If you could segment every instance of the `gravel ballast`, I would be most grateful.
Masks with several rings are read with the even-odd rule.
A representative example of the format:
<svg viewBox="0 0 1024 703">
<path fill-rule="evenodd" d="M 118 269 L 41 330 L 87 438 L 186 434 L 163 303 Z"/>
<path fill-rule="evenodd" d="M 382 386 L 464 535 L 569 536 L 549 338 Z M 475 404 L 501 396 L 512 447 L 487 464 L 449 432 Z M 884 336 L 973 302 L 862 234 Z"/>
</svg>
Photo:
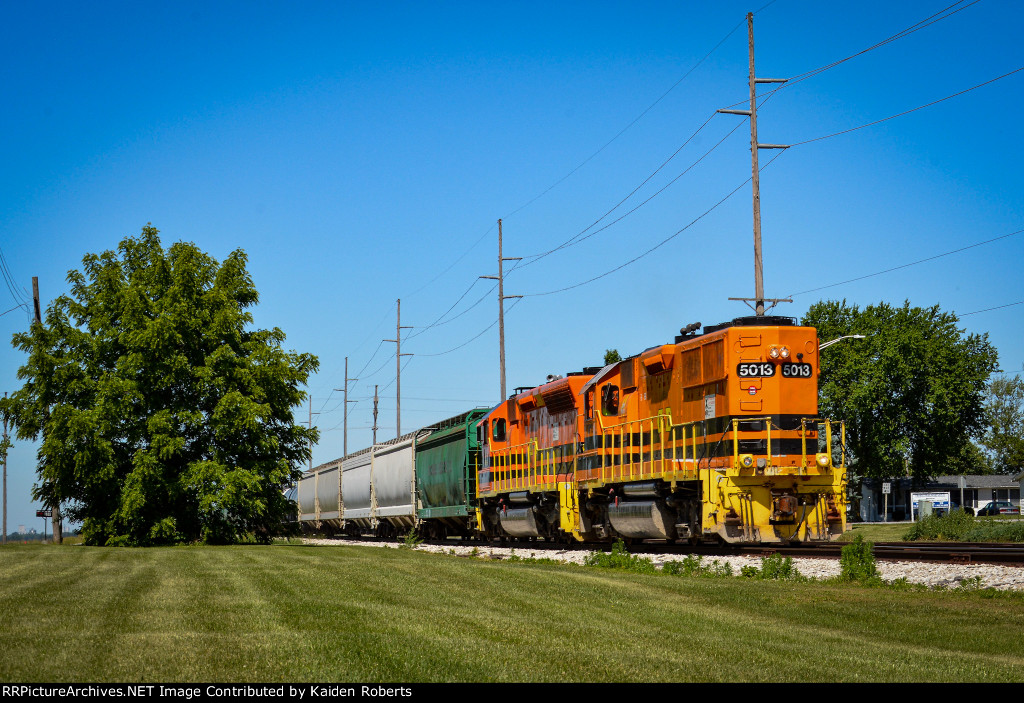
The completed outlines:
<svg viewBox="0 0 1024 703">
<path fill-rule="evenodd" d="M 883 579 L 894 580 L 905 578 L 910 582 L 936 586 L 955 587 L 963 581 L 980 577 L 982 587 L 1004 590 L 1024 590 L 1024 567 L 976 564 L 943 564 L 912 561 L 877 561 L 876 565 Z M 501 558 L 510 556 L 513 552 L 521 558 L 547 558 L 569 563 L 582 564 L 590 552 L 583 550 L 535 550 L 526 545 L 517 548 L 457 546 L 420 544 L 415 548 L 419 551 L 445 553 L 468 557 L 475 551 L 480 558 Z M 839 576 L 840 568 L 838 559 L 813 558 L 793 558 L 793 564 L 803 576 L 822 579 Z M 327 546 L 362 546 L 384 548 L 399 548 L 399 542 L 306 538 L 304 543 Z M 734 574 L 739 575 L 742 566 L 760 567 L 760 557 L 739 556 L 703 557 L 703 564 L 727 563 L 731 566 Z M 683 560 L 683 556 L 672 554 L 643 554 L 660 568 L 666 561 Z"/>
</svg>

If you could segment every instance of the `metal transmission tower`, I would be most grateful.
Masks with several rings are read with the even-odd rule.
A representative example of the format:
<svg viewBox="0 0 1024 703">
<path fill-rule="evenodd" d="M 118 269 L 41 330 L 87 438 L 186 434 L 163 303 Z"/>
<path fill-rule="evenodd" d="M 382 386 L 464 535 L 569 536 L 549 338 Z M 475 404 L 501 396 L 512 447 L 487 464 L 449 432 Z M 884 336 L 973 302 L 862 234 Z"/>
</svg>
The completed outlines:
<svg viewBox="0 0 1024 703">
<path fill-rule="evenodd" d="M 505 346 L 504 329 L 504 300 L 523 297 L 519 295 L 504 295 L 503 288 L 503 261 L 519 261 L 522 257 L 502 257 L 502 220 L 498 219 L 498 276 L 492 276 L 484 275 L 479 278 L 498 280 L 498 296 L 499 308 L 498 312 L 500 361 L 500 402 L 506 400 Z"/>
<path fill-rule="evenodd" d="M 735 114 L 748 116 L 750 120 L 751 134 L 753 213 L 755 282 L 755 298 L 728 298 L 745 302 L 749 305 L 754 301 L 754 309 L 757 316 L 763 316 L 765 312 L 765 302 L 771 303 L 769 308 L 780 302 L 792 302 L 792 299 L 768 299 L 764 298 L 760 208 L 758 149 L 786 149 L 788 145 L 764 144 L 758 143 L 757 122 L 756 83 L 785 83 L 787 79 L 755 78 L 755 70 L 753 25 L 753 13 L 748 13 L 749 82 L 750 104 L 749 110 L 719 109 L 719 113 Z"/>
<path fill-rule="evenodd" d="M 411 329 L 411 326 L 401 326 L 400 321 L 400 299 L 397 299 L 397 312 L 396 339 L 392 340 L 386 339 L 382 341 L 387 342 L 392 342 L 396 343 L 396 437 L 401 437 L 400 420 L 400 383 L 401 361 L 401 356 L 412 356 L 411 353 L 402 354 L 400 350 L 401 335 L 401 329 Z"/>
</svg>

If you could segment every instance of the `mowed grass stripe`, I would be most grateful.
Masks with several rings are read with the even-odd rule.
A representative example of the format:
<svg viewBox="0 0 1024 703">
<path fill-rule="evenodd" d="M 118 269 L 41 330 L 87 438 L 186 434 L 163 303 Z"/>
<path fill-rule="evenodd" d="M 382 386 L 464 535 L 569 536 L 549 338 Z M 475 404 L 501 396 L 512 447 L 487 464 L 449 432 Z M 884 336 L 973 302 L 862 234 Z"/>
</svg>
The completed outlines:
<svg viewBox="0 0 1024 703">
<path fill-rule="evenodd" d="M 1024 624 L 1024 597 L 987 598 L 978 593 L 915 593 L 832 585 L 640 575 L 577 567 L 484 561 L 400 550 L 279 545 L 217 548 L 99 549 L 80 547 L 19 547 L 0 550 L 0 648 L 0 677 L 5 681 L 957 681 L 1024 681 L 1024 644 L 1017 635 Z"/>
</svg>

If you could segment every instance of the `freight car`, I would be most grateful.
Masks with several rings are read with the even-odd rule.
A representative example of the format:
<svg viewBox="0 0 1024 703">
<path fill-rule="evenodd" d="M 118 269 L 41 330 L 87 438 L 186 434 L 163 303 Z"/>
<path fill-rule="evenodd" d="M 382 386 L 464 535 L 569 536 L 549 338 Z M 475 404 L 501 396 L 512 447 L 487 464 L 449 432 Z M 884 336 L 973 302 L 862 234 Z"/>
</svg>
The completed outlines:
<svg viewBox="0 0 1024 703">
<path fill-rule="evenodd" d="M 417 528 L 427 536 L 441 538 L 451 534 L 470 534 L 475 525 L 475 467 L 479 465 L 479 447 L 476 424 L 488 409 L 478 408 L 319 466 L 301 476 L 296 493 L 299 523 L 305 530 L 354 535 L 371 534 L 383 537 L 393 537 Z"/>
<path fill-rule="evenodd" d="M 699 324 L 684 328 L 674 343 L 652 347 L 635 357 L 519 392 L 490 412 L 479 424 L 484 442 L 478 479 L 480 525 L 488 535 L 592 541 L 616 538 L 767 543 L 828 540 L 845 530 L 845 451 L 842 425 L 817 418 L 818 339 L 814 328 L 798 326 L 791 317 L 741 317 L 698 333 Z"/>
<path fill-rule="evenodd" d="M 396 535 L 414 529 L 423 536 L 480 535 L 502 540 L 606 541 L 619 538 L 766 543 L 830 540 L 845 529 L 845 445 L 842 424 L 817 418 L 818 339 L 814 328 L 798 326 L 791 317 L 743 317 L 698 332 L 700 324 L 685 327 L 672 344 L 659 345 L 620 362 L 548 379 L 542 386 L 519 389 L 494 409 L 477 409 L 318 467 L 303 477 L 298 486 L 299 522 L 308 528 L 357 534 Z"/>
</svg>

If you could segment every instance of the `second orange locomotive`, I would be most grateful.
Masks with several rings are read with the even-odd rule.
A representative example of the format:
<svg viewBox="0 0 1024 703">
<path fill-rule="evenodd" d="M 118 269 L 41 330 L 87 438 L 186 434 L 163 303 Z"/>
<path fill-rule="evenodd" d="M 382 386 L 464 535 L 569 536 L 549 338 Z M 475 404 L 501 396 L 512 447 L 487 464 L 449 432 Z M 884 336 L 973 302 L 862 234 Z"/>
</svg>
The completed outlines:
<svg viewBox="0 0 1024 703">
<path fill-rule="evenodd" d="M 484 446 L 477 473 L 478 527 L 491 536 L 589 541 L 619 538 L 763 543 L 830 540 L 845 529 L 845 456 L 842 425 L 817 417 L 818 340 L 815 328 L 798 326 L 791 317 L 744 317 L 697 332 L 699 324 L 686 327 L 673 343 L 653 347 L 636 356 L 599 368 L 590 368 L 517 393 L 489 413 L 479 424 Z"/>
</svg>

